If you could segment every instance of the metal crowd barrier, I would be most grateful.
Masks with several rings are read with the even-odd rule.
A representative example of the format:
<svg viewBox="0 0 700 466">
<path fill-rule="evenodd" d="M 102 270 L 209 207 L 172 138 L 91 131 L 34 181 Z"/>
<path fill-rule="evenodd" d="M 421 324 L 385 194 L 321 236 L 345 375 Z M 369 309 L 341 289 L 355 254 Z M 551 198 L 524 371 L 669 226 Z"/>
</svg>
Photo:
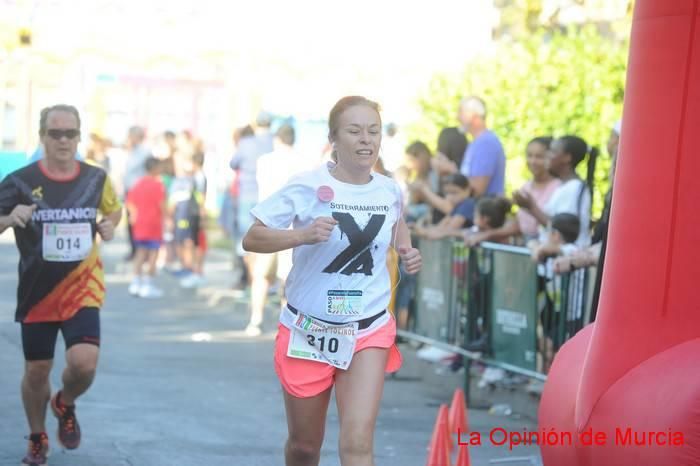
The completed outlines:
<svg viewBox="0 0 700 466">
<path fill-rule="evenodd" d="M 410 331 L 399 331 L 399 335 L 441 348 L 464 356 L 466 361 L 477 361 L 532 378 L 546 381 L 546 372 L 556 351 L 570 338 L 590 321 L 590 307 L 593 276 L 587 268 L 556 276 L 532 261 L 529 249 L 485 242 L 479 247 L 467 248 L 462 241 L 445 239 L 441 240 L 420 240 L 420 247 L 423 258 L 423 267 L 418 276 L 413 306 L 413 325 Z M 468 378 L 469 366 L 465 364 Z"/>
</svg>

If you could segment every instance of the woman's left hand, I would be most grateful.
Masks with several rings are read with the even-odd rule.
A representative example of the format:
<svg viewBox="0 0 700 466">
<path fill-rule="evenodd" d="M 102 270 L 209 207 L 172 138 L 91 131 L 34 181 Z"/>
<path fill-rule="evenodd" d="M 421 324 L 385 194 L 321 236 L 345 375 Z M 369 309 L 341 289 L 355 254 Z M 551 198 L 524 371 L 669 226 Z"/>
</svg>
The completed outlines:
<svg viewBox="0 0 700 466">
<path fill-rule="evenodd" d="M 530 193 L 522 190 L 518 190 L 513 193 L 513 201 L 520 207 L 528 210 L 531 209 L 534 204 L 534 199 Z"/>
<path fill-rule="evenodd" d="M 422 260 L 421 255 L 419 250 L 415 248 L 399 247 L 398 250 L 399 255 L 404 265 L 406 272 L 411 275 L 416 274 L 421 268 L 422 264 Z"/>
</svg>

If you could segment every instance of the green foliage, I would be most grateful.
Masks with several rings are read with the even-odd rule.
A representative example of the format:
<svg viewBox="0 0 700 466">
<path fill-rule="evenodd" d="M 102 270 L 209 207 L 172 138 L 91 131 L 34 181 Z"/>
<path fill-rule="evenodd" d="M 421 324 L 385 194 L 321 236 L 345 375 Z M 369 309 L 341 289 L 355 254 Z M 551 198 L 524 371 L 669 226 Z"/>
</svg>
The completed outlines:
<svg viewBox="0 0 700 466">
<path fill-rule="evenodd" d="M 601 149 L 596 171 L 596 186 L 593 211 L 596 218 L 602 210 L 603 196 L 607 189 L 610 158 L 605 148 L 613 123 L 621 117 L 628 50 L 628 44 L 601 37 L 593 26 L 553 33 L 541 31 L 522 41 L 498 45 L 494 54 L 490 57 L 473 62 L 459 75 L 437 74 L 419 100 L 425 119 L 408 129 L 411 138 L 425 141 L 434 148 L 440 128 L 457 125 L 456 116 L 460 98 L 469 95 L 478 95 L 485 99 L 488 109 L 488 126 L 498 134 L 504 144 L 508 160 L 506 179 L 508 193 L 517 188 L 529 178 L 524 155 L 526 143 L 535 136 L 572 134 L 582 136 L 588 143 Z M 585 178 L 586 164 L 586 159 L 579 167 L 579 173 Z"/>
</svg>

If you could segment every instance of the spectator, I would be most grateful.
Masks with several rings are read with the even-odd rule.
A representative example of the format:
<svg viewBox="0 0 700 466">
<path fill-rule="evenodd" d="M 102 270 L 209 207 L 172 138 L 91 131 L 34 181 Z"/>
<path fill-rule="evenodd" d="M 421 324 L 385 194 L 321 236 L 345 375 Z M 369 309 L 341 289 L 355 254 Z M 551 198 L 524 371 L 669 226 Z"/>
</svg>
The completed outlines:
<svg viewBox="0 0 700 466">
<path fill-rule="evenodd" d="M 256 120 L 256 126 L 255 131 L 256 141 L 258 145 L 258 149 L 261 154 L 266 154 L 272 152 L 274 149 L 274 139 L 275 135 L 271 132 L 272 119 L 272 115 L 264 110 L 258 113 Z"/>
<path fill-rule="evenodd" d="M 456 206 L 443 196 L 441 179 L 446 176 L 458 173 L 454 168 L 453 163 L 443 154 L 438 153 L 433 157 L 428 147 L 423 142 L 415 142 L 406 149 L 407 161 L 407 166 L 413 170 L 416 175 L 413 182 L 408 184 L 407 188 L 412 198 L 411 201 L 413 205 L 423 205 L 422 209 L 430 213 L 430 221 L 435 224 L 441 221 L 445 215 L 449 215 Z"/>
<path fill-rule="evenodd" d="M 507 199 L 499 197 L 486 197 L 479 200 L 476 204 L 474 219 L 474 225 L 476 231 L 485 231 L 499 228 L 503 226 L 509 213 L 510 213 L 512 206 L 511 202 Z"/>
<path fill-rule="evenodd" d="M 548 233 L 546 242 L 541 244 L 537 243 L 532 243 L 532 258 L 537 262 L 542 262 L 549 258 L 559 256 L 568 256 L 579 250 L 575 243 L 580 233 L 580 220 L 576 215 L 567 213 L 560 213 L 553 216 L 551 220 L 551 226 Z"/>
<path fill-rule="evenodd" d="M 589 267 L 597 264 L 596 274 L 591 306 L 591 321 L 595 319 L 598 305 L 607 245 L 607 235 L 610 218 L 612 197 L 621 130 L 621 121 L 617 121 L 611 131 L 607 145 L 607 149 L 611 157 L 610 178 L 609 189 L 606 195 L 602 215 L 594 230 L 592 241 L 592 245 L 569 256 L 556 259 L 554 263 L 554 273 L 565 273 L 574 268 Z"/>
<path fill-rule="evenodd" d="M 163 141 L 164 149 L 161 162 L 161 179 L 165 184 L 166 189 L 168 189 L 171 182 L 175 175 L 174 160 L 174 156 L 177 149 L 177 135 L 172 131 L 168 130 L 163 133 Z"/>
<path fill-rule="evenodd" d="M 468 241 L 469 235 L 490 230 L 501 228 L 504 224 L 512 206 L 509 200 L 504 198 L 487 196 L 480 199 L 476 204 L 474 220 L 474 226 L 465 232 L 465 242 Z M 477 323 L 475 337 L 464 346 L 469 351 L 482 352 L 489 348 L 488 332 L 490 318 L 488 307 L 478 306 L 473 311 L 473 317 Z M 480 302 L 483 298 L 481 285 L 483 278 L 480 272 L 476 272 L 476 277 L 472 279 L 472 287 L 469 292 L 474 294 L 475 302 Z M 469 261 L 475 261 L 474 250 L 470 250 Z M 506 240 L 494 241 L 504 243 Z"/>
<path fill-rule="evenodd" d="M 505 169 L 506 161 L 503 147 L 497 135 L 486 127 L 487 110 L 485 104 L 481 98 L 471 96 L 461 100 L 458 117 L 463 129 L 474 138 L 467 148 L 460 167 L 460 172 L 469 178 L 469 183 L 476 198 L 486 195 L 503 195 L 505 187 Z"/>
<path fill-rule="evenodd" d="M 146 174 L 145 167 L 145 161 L 151 155 L 144 144 L 145 138 L 145 130 L 138 126 L 134 126 L 128 129 L 127 142 L 127 148 L 129 152 L 127 158 L 123 184 L 124 188 L 123 198 L 127 199 L 129 190 Z M 135 246 L 133 236 L 133 228 L 131 219 L 127 215 L 128 225 L 128 233 L 130 246 L 130 250 L 126 257 L 127 260 L 131 260 L 135 253 Z"/>
<path fill-rule="evenodd" d="M 439 187 L 439 177 L 431 166 L 432 153 L 424 142 L 416 141 L 406 148 L 405 163 L 410 172 L 408 179 L 412 180 L 407 186 L 409 193 L 408 203 L 411 207 L 407 214 L 414 219 L 429 217 L 431 223 L 435 222 L 436 210 L 440 211 L 445 214 L 449 213 L 453 207 L 437 194 Z"/>
<path fill-rule="evenodd" d="M 199 227 L 197 233 L 196 247 L 194 248 L 192 265 L 193 273 L 184 277 L 180 283 L 183 288 L 194 288 L 205 284 L 204 274 L 204 264 L 208 247 L 206 231 L 207 214 L 205 205 L 207 189 L 207 180 L 203 170 L 204 160 L 204 153 L 201 147 L 192 156 L 194 191 L 194 197 L 198 207 L 199 219 Z"/>
<path fill-rule="evenodd" d="M 583 306 L 583 276 L 575 276 L 568 284 L 566 292 L 566 315 L 557 310 L 556 302 L 562 300 L 556 296 L 562 286 L 561 281 L 555 279 L 553 269 L 553 260 L 558 256 L 569 256 L 576 253 L 580 248 L 575 244 L 580 232 L 580 221 L 576 215 L 568 213 L 558 213 L 551 218 L 551 224 L 545 242 L 541 244 L 534 240 L 530 246 L 532 250 L 531 255 L 533 260 L 538 263 L 538 282 L 539 294 L 543 299 L 537 300 L 542 307 L 540 311 L 540 319 L 543 331 L 538 343 L 542 361 L 543 370 L 547 373 L 553 360 L 554 348 L 561 344 L 562 340 L 560 320 L 564 318 L 568 322 L 581 317 Z M 539 390 L 539 385 L 528 387 L 528 391 Z"/>
<path fill-rule="evenodd" d="M 557 188 L 561 185 L 561 181 L 549 172 L 548 153 L 552 141 L 551 137 L 536 137 L 528 143 L 526 151 L 527 166 L 533 178 L 517 191 L 529 192 L 539 207 L 543 208 Z M 520 209 L 517 213 L 515 219 L 510 220 L 501 228 L 490 230 L 469 236 L 467 244 L 473 246 L 483 241 L 501 241 L 510 237 L 524 237 L 523 245 L 539 236 L 539 223 L 526 209 Z"/>
<path fill-rule="evenodd" d="M 245 231 L 242 231 L 239 218 L 241 209 L 240 166 L 233 169 L 230 183 L 230 187 L 227 192 L 227 198 L 224 199 L 224 206 L 221 211 L 226 214 L 220 217 L 220 222 L 230 236 L 233 250 L 233 264 L 234 278 L 232 287 L 237 290 L 242 290 L 247 287 L 249 280 L 249 274 L 243 259 L 244 255 L 241 245 L 241 239 Z M 250 141 L 255 135 L 254 129 L 249 125 L 236 129 L 233 133 L 233 140 L 236 151 L 237 155 L 241 148 L 241 141 Z M 248 202 L 244 193 L 243 203 Z"/>
<path fill-rule="evenodd" d="M 165 188 L 159 177 L 160 173 L 160 162 L 152 157 L 145 160 L 146 176 L 139 179 L 129 192 L 127 199 L 127 208 L 130 213 L 136 249 L 133 262 L 134 270 L 134 277 L 128 289 L 130 294 L 144 298 L 156 298 L 161 297 L 163 293 L 153 283 L 156 271 L 156 263 L 159 251 L 163 238 L 163 226 L 166 213 L 166 193 Z M 147 268 L 144 275 L 144 264 Z"/>
<path fill-rule="evenodd" d="M 455 174 L 447 177 L 443 187 L 445 194 L 446 200 L 455 206 L 449 216 L 445 217 L 436 225 L 425 228 L 416 225 L 415 231 L 418 236 L 428 239 L 439 239 L 451 236 L 462 236 L 461 229 L 472 227 L 474 219 L 474 208 L 475 202 L 471 195 L 468 179 L 460 174 Z"/>
<path fill-rule="evenodd" d="M 260 112 L 256 120 L 256 127 L 254 136 L 242 136 L 237 147 L 237 151 L 230 162 L 231 169 L 237 170 L 238 188 L 238 212 L 237 219 L 239 240 L 236 247 L 238 255 L 242 256 L 246 265 L 248 276 L 252 276 L 252 261 L 244 252 L 240 241 L 252 225 L 253 218 L 249 211 L 258 203 L 257 164 L 259 157 L 273 150 L 273 136 L 270 132 L 272 116 L 266 112 Z"/>
<path fill-rule="evenodd" d="M 468 146 L 468 141 L 463 131 L 455 127 L 443 128 L 438 136 L 437 149 L 437 155 L 442 154 L 451 162 L 454 172 L 457 172 L 462 164 L 463 159 Z"/>
<path fill-rule="evenodd" d="M 175 157 L 176 178 L 172 182 L 169 194 L 169 214 L 174 224 L 174 238 L 176 249 L 184 271 L 180 281 L 181 286 L 186 287 L 198 286 L 200 278 L 190 278 L 195 272 L 195 253 L 200 241 L 199 230 L 201 226 L 200 217 L 200 207 L 194 177 L 195 167 L 192 159 L 193 155 L 190 151 L 177 150 Z"/>
<path fill-rule="evenodd" d="M 284 124 L 276 131 L 274 143 L 274 151 L 261 156 L 258 160 L 256 173 L 259 191 L 259 198 L 261 202 L 285 186 L 290 177 L 311 168 L 311 164 L 304 160 L 303 156 L 294 150 L 295 136 L 294 128 L 290 125 Z M 267 298 L 272 283 L 276 278 L 285 281 L 291 267 L 291 256 L 290 251 L 286 250 L 275 253 L 265 254 L 252 253 L 251 314 L 250 320 L 245 329 L 245 334 L 252 337 L 260 335 L 262 331 L 261 327 L 264 319 L 264 310 Z"/>
</svg>

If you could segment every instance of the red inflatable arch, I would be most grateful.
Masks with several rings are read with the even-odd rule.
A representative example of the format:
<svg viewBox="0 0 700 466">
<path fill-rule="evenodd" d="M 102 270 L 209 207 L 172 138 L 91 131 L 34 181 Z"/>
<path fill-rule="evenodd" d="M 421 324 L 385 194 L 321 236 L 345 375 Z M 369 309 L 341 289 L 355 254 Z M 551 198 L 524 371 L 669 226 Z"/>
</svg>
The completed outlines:
<svg viewBox="0 0 700 466">
<path fill-rule="evenodd" d="M 541 446 L 545 466 L 700 466 L 700 281 L 697 276 L 700 260 L 700 0 L 637 0 L 635 8 L 621 140 L 603 284 L 597 321 L 576 335 L 557 355 L 546 383 L 539 414 L 540 428 L 573 433 L 574 446 Z M 591 430 L 606 433 L 599 445 L 583 445 L 578 434 Z"/>
</svg>

